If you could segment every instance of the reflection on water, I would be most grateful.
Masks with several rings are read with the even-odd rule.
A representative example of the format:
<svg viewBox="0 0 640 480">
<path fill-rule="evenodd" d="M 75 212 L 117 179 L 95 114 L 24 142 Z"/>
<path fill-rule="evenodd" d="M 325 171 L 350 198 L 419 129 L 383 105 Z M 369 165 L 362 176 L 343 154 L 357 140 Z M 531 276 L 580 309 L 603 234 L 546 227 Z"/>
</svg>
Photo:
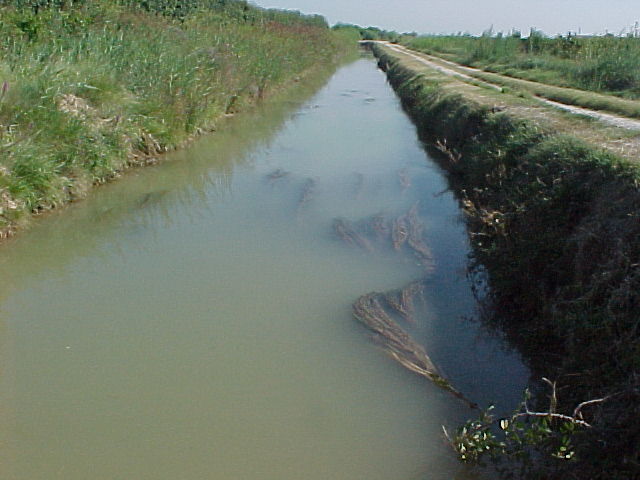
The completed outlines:
<svg viewBox="0 0 640 480">
<path fill-rule="evenodd" d="M 464 319 L 474 314 L 475 305 L 464 273 L 467 246 L 456 203 L 445 191 L 447 183 L 419 146 L 413 128 L 372 60 L 364 58 L 340 70 L 311 100 L 309 91 L 228 122 L 216 133 L 154 167 L 135 172 L 60 214 L 52 214 L 0 251 L 2 334 L 2 379 L 0 421 L 0 478 L 14 479 L 402 479 L 476 478 L 459 466 L 442 440 L 441 424 L 453 425 L 471 415 L 469 410 L 436 387 L 397 366 L 372 345 L 351 317 L 351 304 L 366 292 L 394 290 L 424 276 L 420 266 L 392 251 L 372 254 L 345 246 L 333 232 L 334 218 L 355 222 L 383 212 L 391 215 L 419 204 L 426 221 L 426 234 L 434 259 L 434 271 L 427 279 L 417 333 L 433 360 L 461 391 L 480 403 L 496 401 L 508 409 L 515 403 L 526 373 L 518 360 Z"/>
</svg>

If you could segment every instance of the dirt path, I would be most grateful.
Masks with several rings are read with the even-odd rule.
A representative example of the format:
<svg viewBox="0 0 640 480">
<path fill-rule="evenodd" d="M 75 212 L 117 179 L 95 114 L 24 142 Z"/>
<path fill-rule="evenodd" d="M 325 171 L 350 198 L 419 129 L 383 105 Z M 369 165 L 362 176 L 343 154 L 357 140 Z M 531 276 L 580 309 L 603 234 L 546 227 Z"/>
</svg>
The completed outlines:
<svg viewBox="0 0 640 480">
<path fill-rule="evenodd" d="M 481 70 L 457 64 L 456 63 L 426 54 L 414 52 L 402 46 L 385 42 L 378 42 L 383 44 L 388 48 L 394 51 L 408 56 L 435 70 L 448 76 L 456 77 L 464 81 L 478 83 L 502 92 L 502 86 L 476 77 L 475 74 L 482 73 L 486 73 Z M 630 118 L 572 105 L 569 105 L 548 99 L 538 95 L 534 95 L 534 98 L 545 104 L 574 114 L 587 116 L 607 124 L 617 127 L 635 131 L 640 131 L 640 120 Z"/>
<path fill-rule="evenodd" d="M 640 131 L 640 120 L 637 120 L 598 111 L 576 106 L 564 104 L 537 96 L 536 98 L 542 102 L 551 106 L 576 114 L 591 117 L 610 125 L 631 130 Z"/>
<path fill-rule="evenodd" d="M 432 57 L 425 54 L 419 54 L 399 45 L 386 42 L 379 42 L 385 44 L 389 49 L 407 55 L 432 68 L 446 75 L 460 78 L 467 81 L 477 81 L 477 79 L 469 75 L 462 73 L 456 69 L 446 67 L 439 63 L 434 62 Z M 502 88 L 484 81 L 482 82 L 498 90 L 502 90 Z M 442 61 L 442 63 L 452 63 L 447 61 Z M 463 68 L 458 69 L 463 71 Z M 452 64 L 453 67 L 456 64 Z"/>
</svg>

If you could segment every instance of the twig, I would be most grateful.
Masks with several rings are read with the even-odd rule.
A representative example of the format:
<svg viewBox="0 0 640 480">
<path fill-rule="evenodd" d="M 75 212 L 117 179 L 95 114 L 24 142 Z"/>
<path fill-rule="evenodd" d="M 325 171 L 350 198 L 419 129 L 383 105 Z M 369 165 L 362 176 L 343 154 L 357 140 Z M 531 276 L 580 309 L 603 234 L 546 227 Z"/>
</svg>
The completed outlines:
<svg viewBox="0 0 640 480">
<path fill-rule="evenodd" d="M 552 388 L 551 398 L 549 412 L 535 412 L 530 410 L 527 401 L 525 400 L 523 405 L 525 411 L 515 415 L 514 417 L 542 417 L 559 419 L 589 428 L 592 428 L 592 425 L 584 420 L 581 412 L 584 407 L 604 402 L 619 394 L 619 393 L 612 394 L 601 398 L 585 401 L 577 405 L 573 412 L 573 416 L 556 413 L 557 403 L 557 397 L 556 393 L 557 389 L 557 382 L 548 379 L 543 377 L 542 380 Z"/>
<path fill-rule="evenodd" d="M 525 412 L 520 413 L 515 415 L 516 418 L 521 417 L 540 417 L 555 418 L 563 420 L 579 425 L 589 428 L 592 428 L 592 425 L 583 420 L 578 419 L 570 416 L 556 413 L 544 412 L 533 412 L 528 409 L 528 407 L 525 407 Z"/>
<path fill-rule="evenodd" d="M 575 409 L 573 413 L 573 417 L 576 418 L 583 418 L 581 412 L 582 408 L 586 406 L 604 402 L 619 394 L 613 394 L 602 398 L 596 399 L 591 400 L 580 403 Z"/>
</svg>

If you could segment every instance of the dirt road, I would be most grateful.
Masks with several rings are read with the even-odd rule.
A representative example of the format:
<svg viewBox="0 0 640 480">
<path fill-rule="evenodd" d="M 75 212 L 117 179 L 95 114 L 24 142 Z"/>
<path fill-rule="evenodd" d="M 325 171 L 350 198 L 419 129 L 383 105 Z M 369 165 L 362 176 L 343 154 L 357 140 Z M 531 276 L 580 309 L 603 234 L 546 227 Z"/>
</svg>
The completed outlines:
<svg viewBox="0 0 640 480">
<path fill-rule="evenodd" d="M 489 87 L 499 91 L 503 90 L 502 86 L 479 78 L 475 75 L 485 72 L 481 70 L 465 66 L 446 60 L 426 54 L 416 52 L 399 45 L 383 41 L 379 41 L 379 43 L 396 52 L 410 57 L 445 75 L 455 77 L 467 82 L 471 82 Z M 640 131 L 640 120 L 630 118 L 572 105 L 569 105 L 548 99 L 538 95 L 534 95 L 534 98 L 547 105 L 575 114 L 591 117 L 609 125 L 630 130 Z"/>
</svg>

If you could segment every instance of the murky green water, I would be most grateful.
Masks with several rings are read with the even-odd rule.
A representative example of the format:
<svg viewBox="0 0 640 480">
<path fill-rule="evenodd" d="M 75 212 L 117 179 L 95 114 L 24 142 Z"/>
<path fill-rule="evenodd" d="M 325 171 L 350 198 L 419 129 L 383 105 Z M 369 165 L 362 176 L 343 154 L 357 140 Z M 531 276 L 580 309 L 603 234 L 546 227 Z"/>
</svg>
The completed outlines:
<svg viewBox="0 0 640 480">
<path fill-rule="evenodd" d="M 454 384 L 477 402 L 495 401 L 509 409 L 516 402 L 527 373 L 520 363 L 466 318 L 474 315 L 474 303 L 464 272 L 468 247 L 456 203 L 446 190 L 446 181 L 419 146 L 413 128 L 372 59 L 365 58 L 341 69 L 316 96 L 278 102 L 256 113 L 235 118 L 210 137 L 152 167 L 137 171 L 67 210 L 43 219 L 30 231 L 0 248 L 0 370 L 0 478 L 21 480 L 210 479 L 344 479 L 391 480 L 475 478 L 458 465 L 442 439 L 441 424 L 456 424 L 472 412 L 441 390 L 396 365 L 373 346 L 351 317 L 351 303 L 364 293 L 398 288 L 422 275 L 418 265 L 392 254 L 371 255 L 346 246 L 331 231 L 335 216 L 355 220 L 374 214 L 405 209 L 418 202 L 427 223 L 427 237 L 434 252 L 436 271 L 428 280 L 427 311 L 419 333 L 432 357 Z M 314 194 L 303 206 L 298 205 L 308 179 L 315 180 Z M 412 185 L 403 190 L 397 175 L 404 168 Z M 290 174 L 272 182 L 265 177 L 278 168 Z"/>
</svg>

